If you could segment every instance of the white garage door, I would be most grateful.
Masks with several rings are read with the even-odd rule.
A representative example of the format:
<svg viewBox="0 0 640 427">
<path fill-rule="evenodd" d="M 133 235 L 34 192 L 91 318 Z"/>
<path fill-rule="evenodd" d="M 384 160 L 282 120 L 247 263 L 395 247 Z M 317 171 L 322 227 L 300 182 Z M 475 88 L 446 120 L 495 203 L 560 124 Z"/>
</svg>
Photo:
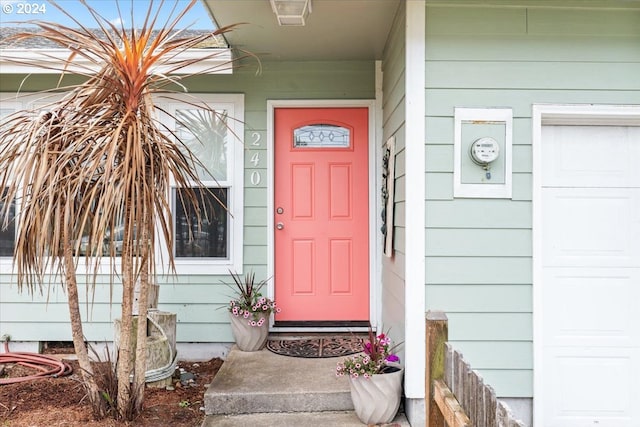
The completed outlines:
<svg viewBox="0 0 640 427">
<path fill-rule="evenodd" d="M 543 126 L 541 137 L 542 187 L 540 196 L 541 208 L 541 275 L 539 284 L 542 288 L 539 308 L 542 312 L 541 337 L 542 344 L 540 382 L 542 390 L 536 392 L 537 399 L 543 399 L 543 421 L 536 420 L 536 425 L 547 427 L 597 426 L 602 427 L 640 427 L 640 127 L 626 126 Z"/>
</svg>

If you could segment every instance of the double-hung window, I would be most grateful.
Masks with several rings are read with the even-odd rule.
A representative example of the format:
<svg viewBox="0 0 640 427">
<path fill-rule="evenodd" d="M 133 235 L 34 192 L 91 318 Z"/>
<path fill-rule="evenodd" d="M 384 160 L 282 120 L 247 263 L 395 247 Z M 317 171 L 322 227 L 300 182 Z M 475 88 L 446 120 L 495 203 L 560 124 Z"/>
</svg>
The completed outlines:
<svg viewBox="0 0 640 427">
<path fill-rule="evenodd" d="M 166 104 L 160 99 L 156 101 L 161 109 L 170 113 L 161 119 L 175 134 L 196 158 L 195 172 L 204 186 L 199 188 L 192 182 L 201 213 L 199 222 L 195 209 L 183 195 L 185 190 L 174 184 L 171 190 L 172 211 L 174 219 L 174 251 L 177 273 L 182 274 L 226 274 L 229 270 L 242 271 L 243 215 L 243 166 L 244 162 L 242 138 L 244 133 L 243 120 L 243 95 L 225 95 L 199 94 L 192 97 L 205 102 L 209 109 L 200 108 L 198 104 L 185 98 L 185 102 L 172 101 Z"/>
<path fill-rule="evenodd" d="M 178 274 L 227 274 L 230 269 L 241 272 L 243 263 L 243 182 L 244 150 L 243 146 L 244 128 L 244 97 L 240 94 L 194 94 L 181 96 L 175 95 L 160 97 L 154 100 L 160 111 L 158 117 L 162 124 L 186 145 L 198 161 L 194 166 L 197 175 L 204 186 L 198 187 L 195 182 L 191 183 L 201 209 L 200 221 L 198 222 L 195 207 L 189 204 L 189 199 L 182 196 L 185 190 L 174 183 L 168 196 L 171 203 L 173 221 L 174 254 Z M 15 243 L 15 226 L 12 220 L 6 228 L 0 222 L 0 259 L 12 257 Z M 14 103 L 15 95 L 1 94 L 0 119 L 21 108 L 30 108 L 38 103 L 28 104 L 26 100 Z M 86 255 L 97 244 L 86 239 L 79 243 L 79 255 Z M 19 214 L 16 204 L 11 203 L 12 215 Z M 114 254 L 119 255 L 119 242 L 116 236 Z M 159 239 L 162 245 L 158 250 L 167 253 L 163 240 Z M 112 232 L 122 234 L 120 226 Z M 103 248 L 103 253 L 109 252 L 110 248 Z M 204 102 L 208 108 L 202 108 Z"/>
<path fill-rule="evenodd" d="M 9 216 L 6 222 L 4 216 L 0 216 L 0 267 L 4 264 L 10 264 L 9 260 L 3 262 L 2 258 L 8 258 L 12 257 L 14 252 L 16 232 L 15 223 L 16 205 L 15 200 L 9 202 L 9 206 L 5 206 L 4 203 L 0 202 L 0 212 L 4 212 L 5 208 L 9 208 Z M 0 94 L 0 126 L 4 126 L 4 118 L 17 111 L 22 108 L 25 102 L 14 99 L 8 99 L 9 94 Z M 7 190 L 4 188 L 0 188 L 0 194 Z"/>
<path fill-rule="evenodd" d="M 15 201 L 12 201 L 7 208 L 9 209 L 9 216 L 6 222 L 4 216 L 0 218 L 0 257 L 12 257 L 15 244 Z M 4 212 L 6 206 L 0 200 L 0 212 Z M 3 188 L 0 191 L 5 191 Z"/>
</svg>

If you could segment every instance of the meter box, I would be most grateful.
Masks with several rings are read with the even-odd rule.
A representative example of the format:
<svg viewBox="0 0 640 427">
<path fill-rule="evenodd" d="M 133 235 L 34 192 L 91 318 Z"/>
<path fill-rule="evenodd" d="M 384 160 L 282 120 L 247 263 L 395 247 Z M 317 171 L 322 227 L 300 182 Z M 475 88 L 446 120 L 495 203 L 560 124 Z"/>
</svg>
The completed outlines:
<svg viewBox="0 0 640 427">
<path fill-rule="evenodd" d="M 511 175 L 512 157 L 511 153 L 512 137 L 512 110 L 501 108 L 488 108 L 484 109 L 470 108 L 455 108 L 454 151 L 454 197 L 501 198 L 511 198 Z"/>
</svg>

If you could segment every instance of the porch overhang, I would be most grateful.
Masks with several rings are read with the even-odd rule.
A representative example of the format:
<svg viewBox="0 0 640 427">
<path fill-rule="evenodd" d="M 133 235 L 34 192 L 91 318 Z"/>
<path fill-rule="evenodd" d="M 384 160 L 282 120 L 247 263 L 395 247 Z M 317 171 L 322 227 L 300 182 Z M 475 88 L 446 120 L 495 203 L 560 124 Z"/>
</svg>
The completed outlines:
<svg viewBox="0 0 640 427">
<path fill-rule="evenodd" d="M 265 61 L 344 61 L 377 60 L 382 59 L 383 51 L 401 0 L 312 0 L 312 11 L 305 20 L 305 26 L 280 26 L 268 0 L 202 0 L 218 27 L 239 23 L 244 23 L 231 31 L 223 35 L 230 46 L 250 52 Z"/>
</svg>

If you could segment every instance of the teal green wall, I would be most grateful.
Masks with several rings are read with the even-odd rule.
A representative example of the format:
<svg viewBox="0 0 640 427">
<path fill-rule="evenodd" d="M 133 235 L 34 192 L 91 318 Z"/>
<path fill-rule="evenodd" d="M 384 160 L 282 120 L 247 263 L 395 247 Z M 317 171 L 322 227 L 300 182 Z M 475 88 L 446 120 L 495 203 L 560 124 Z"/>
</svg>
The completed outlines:
<svg viewBox="0 0 640 427">
<path fill-rule="evenodd" d="M 267 99 L 375 99 L 375 67 L 372 61 L 355 62 L 300 62 L 262 63 L 262 73 L 256 75 L 256 65 L 248 63 L 232 75 L 200 76 L 185 80 L 190 93 L 245 93 L 245 139 L 250 142 L 253 132 L 261 134 L 260 147 L 251 146 L 250 154 L 260 152 L 261 163 L 257 168 L 249 164 L 251 156 L 245 154 L 245 164 L 250 171 L 245 171 L 244 252 L 245 271 L 253 270 L 258 278 L 267 278 L 267 176 L 266 163 Z M 177 313 L 177 339 L 181 342 L 231 342 L 232 338 L 225 308 L 231 292 L 221 281 L 231 282 L 227 276 L 184 275 L 179 277 L 160 278 L 159 309 Z M 65 295 L 58 284 L 32 297 L 26 293 L 19 293 L 14 285 L 15 277 L 8 271 L 0 271 L 0 335 L 10 334 L 15 341 L 50 341 L 71 339 Z M 102 275 L 96 289 L 94 303 L 88 314 L 84 308 L 86 323 L 85 334 L 90 341 L 111 340 L 113 335 L 112 322 L 120 313 L 119 300 L 121 293 L 118 285 L 113 291 L 114 304 L 110 305 L 108 278 Z M 30 92 L 55 87 L 58 76 L 32 76 L 23 83 L 23 76 L 3 75 L 0 81 L 0 92 L 15 92 L 22 85 L 21 92 Z M 263 179 L 257 187 L 250 183 L 250 172 L 254 170 L 260 170 Z M 87 300 L 84 291 L 80 301 Z"/>
<path fill-rule="evenodd" d="M 465 357 L 503 397 L 532 397 L 532 343 L 532 190 L 531 113 L 533 103 L 640 103 L 640 9 L 599 9 L 524 7 L 537 2 L 518 2 L 519 7 L 485 7 L 466 4 L 453 6 L 428 4 L 426 23 L 426 210 L 426 308 L 446 310 L 449 320 L 449 337 Z M 453 199 L 453 157 L 454 107 L 505 107 L 513 109 L 513 199 Z M 565 2 L 557 1 L 553 6 L 562 6 Z M 618 7 L 624 2 L 609 2 Z"/>
</svg>

